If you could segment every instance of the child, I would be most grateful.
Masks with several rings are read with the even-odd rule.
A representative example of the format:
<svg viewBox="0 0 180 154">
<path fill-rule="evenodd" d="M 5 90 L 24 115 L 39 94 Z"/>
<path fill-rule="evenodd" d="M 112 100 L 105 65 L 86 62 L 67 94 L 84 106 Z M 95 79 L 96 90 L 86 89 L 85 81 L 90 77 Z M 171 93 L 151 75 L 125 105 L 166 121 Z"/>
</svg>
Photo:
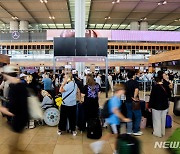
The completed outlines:
<svg viewBox="0 0 180 154">
<path fill-rule="evenodd" d="M 117 137 L 119 133 L 120 123 L 120 119 L 124 122 L 130 122 L 131 120 L 127 118 L 125 118 L 122 114 L 120 110 L 122 103 L 120 99 L 120 95 L 121 97 L 125 92 L 125 88 L 123 84 L 119 84 L 114 87 L 114 96 L 110 99 L 108 103 L 108 107 L 110 112 L 110 114 L 109 118 L 106 119 L 106 123 L 108 124 L 108 128 L 110 131 L 111 132 L 107 134 L 100 139 L 100 140 L 90 144 L 90 146 L 92 150 L 95 154 L 100 153 L 105 142 L 109 140 L 109 138 L 113 137 L 117 138 Z M 116 142 L 115 145 L 115 150 L 113 154 L 115 154 L 117 153 L 116 148 Z"/>
</svg>

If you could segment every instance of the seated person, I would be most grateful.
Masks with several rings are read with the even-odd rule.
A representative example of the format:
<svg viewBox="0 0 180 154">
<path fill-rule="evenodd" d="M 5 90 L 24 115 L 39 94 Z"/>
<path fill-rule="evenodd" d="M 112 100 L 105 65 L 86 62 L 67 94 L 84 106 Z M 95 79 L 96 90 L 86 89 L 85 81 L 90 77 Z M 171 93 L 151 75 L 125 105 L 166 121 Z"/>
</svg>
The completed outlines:
<svg viewBox="0 0 180 154">
<path fill-rule="evenodd" d="M 48 91 L 43 90 L 41 92 L 42 97 L 43 95 L 43 100 L 41 104 L 42 109 L 46 109 L 48 107 L 52 106 L 54 104 L 52 96 L 47 92 Z"/>
</svg>

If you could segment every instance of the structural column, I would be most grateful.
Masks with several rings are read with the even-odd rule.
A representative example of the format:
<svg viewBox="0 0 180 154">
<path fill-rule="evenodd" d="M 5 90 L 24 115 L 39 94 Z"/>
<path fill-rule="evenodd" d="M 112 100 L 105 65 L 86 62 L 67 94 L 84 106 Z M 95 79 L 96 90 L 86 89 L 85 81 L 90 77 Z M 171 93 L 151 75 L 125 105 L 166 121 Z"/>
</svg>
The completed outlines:
<svg viewBox="0 0 180 154">
<path fill-rule="evenodd" d="M 143 31 L 148 31 L 148 22 L 144 21 L 140 23 L 140 30 Z"/>
<path fill-rule="evenodd" d="M 134 21 L 130 23 L 130 30 L 139 30 L 139 23 L 140 22 Z"/>
<path fill-rule="evenodd" d="M 85 0 L 75 0 L 75 37 L 85 37 Z M 85 69 L 85 63 L 83 62 L 76 62 L 75 65 L 76 69 L 78 72 L 79 75 L 82 71 L 83 73 Z"/>
<path fill-rule="evenodd" d="M 18 21 L 14 20 L 15 21 L 10 21 L 10 31 L 14 31 L 19 30 L 19 25 Z"/>
</svg>

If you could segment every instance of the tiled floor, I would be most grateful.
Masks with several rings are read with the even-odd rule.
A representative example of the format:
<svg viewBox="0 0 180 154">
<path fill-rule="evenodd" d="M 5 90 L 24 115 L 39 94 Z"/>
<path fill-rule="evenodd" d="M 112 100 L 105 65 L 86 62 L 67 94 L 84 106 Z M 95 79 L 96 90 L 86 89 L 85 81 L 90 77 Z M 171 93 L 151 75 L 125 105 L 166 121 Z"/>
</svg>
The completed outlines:
<svg viewBox="0 0 180 154">
<path fill-rule="evenodd" d="M 16 152 L 22 154 L 92 154 L 92 153 L 89 147 L 89 143 L 93 142 L 94 140 L 87 139 L 86 135 L 85 133 L 81 134 L 79 131 L 77 137 L 73 137 L 71 134 L 67 134 L 60 136 L 56 135 L 57 127 L 40 126 L 33 129 L 29 129 L 24 132 L 25 133 L 20 136 L 19 144 L 21 148 L 22 152 Z M 152 135 L 152 129 L 150 128 L 143 129 L 144 135 L 140 137 L 137 137 L 141 140 L 142 144 L 142 154 L 167 154 L 169 153 L 165 150 L 161 149 L 155 149 L 153 148 L 155 141 L 166 141 L 167 139 L 173 132 L 177 127 L 180 127 L 180 117 L 175 117 L 172 113 L 172 106 L 171 104 L 170 113 L 172 114 L 174 122 L 173 123 L 173 128 L 169 129 L 166 129 L 166 136 L 162 138 L 157 138 Z M 5 119 L 0 116 L 0 154 L 8 154 L 9 152 L 9 146 L 11 146 L 11 143 L 10 143 L 14 136 L 14 134 L 9 130 Z M 112 154 L 114 148 L 113 141 L 114 140 L 110 140 L 105 146 L 103 150 L 102 154 Z M 105 101 L 104 97 L 104 93 L 101 97 L 100 101 L 101 103 Z M 122 133 L 124 130 L 124 126 L 122 126 Z M 105 128 L 103 133 L 107 133 Z"/>
</svg>

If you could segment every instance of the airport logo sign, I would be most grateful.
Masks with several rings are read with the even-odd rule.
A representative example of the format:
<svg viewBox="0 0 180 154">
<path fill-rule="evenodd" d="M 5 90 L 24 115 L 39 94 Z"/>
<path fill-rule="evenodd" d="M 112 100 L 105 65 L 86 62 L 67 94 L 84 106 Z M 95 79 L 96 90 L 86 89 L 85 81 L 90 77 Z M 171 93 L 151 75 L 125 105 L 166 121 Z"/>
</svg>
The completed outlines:
<svg viewBox="0 0 180 154">
<path fill-rule="evenodd" d="M 180 140 L 179 142 L 177 141 L 166 141 L 164 142 L 155 142 L 154 147 L 154 148 L 158 148 L 169 149 L 170 148 L 171 149 L 175 149 L 180 148 Z"/>
<path fill-rule="evenodd" d="M 17 31 L 13 31 L 12 34 L 12 38 L 15 39 L 19 39 L 20 37 L 20 33 Z"/>
</svg>

